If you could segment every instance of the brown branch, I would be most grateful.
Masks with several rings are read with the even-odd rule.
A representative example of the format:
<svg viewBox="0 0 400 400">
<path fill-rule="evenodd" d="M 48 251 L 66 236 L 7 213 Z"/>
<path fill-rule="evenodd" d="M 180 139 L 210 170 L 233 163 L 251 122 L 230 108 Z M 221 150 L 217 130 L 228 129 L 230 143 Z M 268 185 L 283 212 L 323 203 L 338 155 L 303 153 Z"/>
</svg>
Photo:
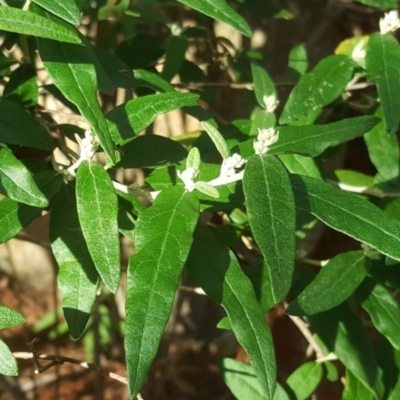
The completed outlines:
<svg viewBox="0 0 400 400">
<path fill-rule="evenodd" d="M 105 371 L 96 365 L 95 364 L 77 360 L 69 357 L 59 355 L 55 355 L 41 354 L 35 351 L 30 352 L 13 352 L 14 358 L 27 360 L 32 359 L 34 360 L 36 367 L 35 373 L 38 374 L 44 372 L 52 367 L 57 365 L 61 365 L 65 363 L 69 363 L 81 366 L 80 367 L 92 370 L 102 374 L 102 375 L 107 376 L 124 384 L 128 386 L 128 382 L 127 378 L 112 372 Z M 50 362 L 45 365 L 41 364 L 38 360 L 46 360 Z M 137 396 L 137 400 L 144 400 L 139 393 Z M 34 342 L 34 341 L 29 344 L 31 348 Z"/>
</svg>

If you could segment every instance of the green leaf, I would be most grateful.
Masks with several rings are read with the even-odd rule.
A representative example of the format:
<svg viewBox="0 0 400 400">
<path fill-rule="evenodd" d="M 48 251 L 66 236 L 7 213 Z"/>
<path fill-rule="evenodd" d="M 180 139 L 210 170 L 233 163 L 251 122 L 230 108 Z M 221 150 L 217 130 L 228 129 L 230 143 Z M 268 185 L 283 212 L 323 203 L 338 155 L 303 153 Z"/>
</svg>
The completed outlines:
<svg viewBox="0 0 400 400">
<path fill-rule="evenodd" d="M 53 150 L 55 146 L 47 131 L 43 128 L 34 120 L 30 114 L 25 111 L 22 107 L 14 102 L 3 99 L 0 102 L 0 141 L 4 143 L 35 148 L 40 150 L 49 151 Z"/>
<path fill-rule="evenodd" d="M 306 50 L 305 45 L 301 44 L 296 46 L 290 51 L 289 56 L 288 65 L 289 69 L 289 74 L 294 76 L 295 79 L 304 74 L 308 67 L 308 59 Z"/>
<path fill-rule="evenodd" d="M 357 292 L 361 301 L 361 305 L 370 316 L 375 327 L 381 334 L 387 338 L 395 349 L 400 350 L 400 339 L 399 335 L 400 325 L 400 308 L 398 303 L 390 292 L 383 286 L 369 278 L 362 284 Z"/>
<path fill-rule="evenodd" d="M 76 25 L 80 25 L 80 12 L 74 0 L 33 0 L 33 2 L 57 16 L 72 24 Z"/>
<path fill-rule="evenodd" d="M 308 317 L 312 329 L 322 340 L 329 350 L 335 353 L 346 368 L 372 392 L 376 395 L 376 398 L 382 398 L 383 386 L 382 388 L 381 372 L 378 367 L 376 359 L 370 339 L 361 321 L 350 309 L 346 303 L 342 303 L 339 307 L 316 315 Z"/>
<path fill-rule="evenodd" d="M 342 253 L 331 259 L 319 272 L 314 280 L 291 302 L 285 312 L 292 315 L 312 315 L 333 308 L 341 303 L 350 297 L 366 276 L 365 261 L 365 256 L 363 251 L 353 251 Z"/>
<path fill-rule="evenodd" d="M 28 225 L 37 217 L 41 214 L 43 208 L 34 207 L 19 203 L 8 198 L 5 198 L 0 201 L 0 226 L 2 227 L 0 231 L 0 243 L 4 243 L 15 236 L 24 228 Z M 63 181 L 62 176 L 50 170 L 34 175 L 34 179 L 37 185 L 46 197 L 49 200 L 59 189 Z"/>
<path fill-rule="evenodd" d="M 218 130 L 214 127 L 212 123 L 206 121 L 202 121 L 201 124 L 213 142 L 223 159 L 225 159 L 229 157 L 230 153 L 228 147 L 224 138 Z"/>
<path fill-rule="evenodd" d="M 264 68 L 256 62 L 252 60 L 251 64 L 251 68 L 254 86 L 254 91 L 258 104 L 264 109 L 268 108 L 266 106 L 265 98 L 273 95 L 276 99 L 276 93 L 274 84 L 270 77 Z M 268 128 L 263 126 L 264 129 Z"/>
<path fill-rule="evenodd" d="M 135 397 L 145 381 L 151 364 L 157 352 L 160 341 L 171 311 L 176 291 L 180 282 L 181 272 L 190 250 L 193 239 L 193 234 L 199 214 L 199 204 L 193 193 L 185 193 L 182 187 L 175 186 L 162 192 L 155 200 L 152 206 L 140 214 L 135 229 L 135 245 L 136 253 L 129 259 L 126 301 L 126 324 L 125 347 L 130 397 Z"/>
<path fill-rule="evenodd" d="M 25 35 L 30 35 L 41 38 L 51 39 L 58 42 L 75 43 L 77 44 L 81 42 L 77 32 L 73 29 L 69 29 L 47 18 L 25 11 L 15 8 L 0 6 L 0 29 L 5 31 L 18 33 Z"/>
<path fill-rule="evenodd" d="M 11 150 L 0 145 L 0 193 L 15 201 L 37 207 L 44 207 L 48 206 L 48 201 L 44 194 L 40 191 L 35 182 L 32 175 L 22 162 L 15 157 Z"/>
<path fill-rule="evenodd" d="M 255 107 L 252 112 L 251 117 L 251 126 L 249 136 L 255 138 L 258 134 L 260 129 L 265 129 L 274 128 L 276 124 L 276 118 L 274 113 L 267 111 L 263 108 Z"/>
<path fill-rule="evenodd" d="M 279 138 L 277 142 L 271 145 L 269 154 L 297 153 L 306 156 L 316 157 L 322 153 L 329 147 L 337 145 L 363 135 L 379 123 L 379 119 L 373 116 L 363 116 L 361 117 L 351 118 L 324 125 L 295 126 L 275 128 L 279 131 Z M 238 144 L 238 149 L 242 157 L 246 158 L 251 156 L 254 152 L 253 145 L 254 139 Z"/>
<path fill-rule="evenodd" d="M 346 372 L 345 379 L 346 377 L 346 382 L 342 396 L 342 400 L 352 400 L 356 399 L 369 400 L 373 400 L 373 393 L 369 390 L 368 390 L 366 386 L 362 384 L 359 379 L 346 368 Z"/>
<path fill-rule="evenodd" d="M 400 260 L 400 222 L 394 219 L 389 218 L 385 213 L 373 204 L 354 195 L 337 189 L 322 181 L 308 177 L 297 175 L 292 175 L 291 180 L 296 202 L 296 207 L 311 213 L 327 225 L 338 231 L 369 245 L 384 254 L 397 260 Z"/>
<path fill-rule="evenodd" d="M 45 67 L 55 85 L 57 86 L 67 99 L 76 105 L 81 113 L 87 120 L 91 124 L 92 128 L 108 158 L 108 162 L 114 165 L 118 160 L 114 145 L 112 141 L 108 125 L 100 107 L 96 94 L 98 89 L 96 73 L 96 69 L 93 63 L 93 51 L 84 45 L 80 46 L 42 39 L 37 40 L 39 52 Z"/>
<path fill-rule="evenodd" d="M 9 348 L 1 339 L 0 342 L 0 374 L 10 376 L 17 376 L 18 374 L 18 366 L 17 362 Z"/>
<path fill-rule="evenodd" d="M 277 159 L 268 155 L 262 157 L 254 155 L 250 158 L 246 165 L 243 180 L 243 185 L 249 222 L 254 238 L 262 253 L 269 272 L 272 292 L 276 304 L 285 298 L 289 290 L 294 269 L 295 247 L 295 203 L 287 172 L 281 162 Z"/>
<path fill-rule="evenodd" d="M 11 73 L 10 78 L 4 89 L 3 96 L 12 101 L 19 103 L 24 107 L 29 108 L 35 106 L 38 101 L 38 87 L 35 67 L 31 64 L 26 63 L 21 65 Z"/>
<path fill-rule="evenodd" d="M 172 35 L 169 39 L 167 43 L 166 53 L 166 57 L 163 69 L 161 73 L 161 77 L 167 81 L 170 81 L 179 71 L 185 59 L 185 55 L 188 45 L 188 41 L 186 37 L 182 36 L 178 36 Z"/>
<path fill-rule="evenodd" d="M 234 359 L 226 358 L 221 360 L 219 367 L 221 373 L 224 381 L 232 393 L 238 399 L 265 400 L 265 396 L 262 391 L 256 376 L 252 367 Z M 273 400 L 289 400 L 289 397 L 282 387 L 278 382 Z"/>
<path fill-rule="evenodd" d="M 383 10 L 394 9 L 398 6 L 398 0 L 354 0 L 365 5 L 375 7 Z"/>
<path fill-rule="evenodd" d="M 204 194 L 211 197 L 215 198 L 219 198 L 219 192 L 215 187 L 208 183 L 203 181 L 198 181 L 196 182 L 195 183 L 195 189 Z"/>
<path fill-rule="evenodd" d="M 9 328 L 9 327 L 13 327 L 24 324 L 25 323 L 25 319 L 23 315 L 15 310 L 9 308 L 4 306 L 0 305 L 0 329 Z"/>
<path fill-rule="evenodd" d="M 322 179 L 321 173 L 318 168 L 313 158 L 296 154 L 286 154 L 284 155 L 280 155 L 279 158 L 285 166 L 288 171 L 293 174 L 306 175 L 318 179 Z"/>
<path fill-rule="evenodd" d="M 77 209 L 75 194 L 75 190 L 70 185 L 63 187 L 54 197 L 52 201 L 52 207 L 50 227 L 50 235 L 52 251 L 59 267 L 57 280 L 63 299 L 62 304 L 66 321 L 67 321 L 70 333 L 73 338 L 78 338 L 83 332 L 88 321 L 96 296 L 99 279 L 96 269 L 89 252 L 80 226 Z"/>
<path fill-rule="evenodd" d="M 118 206 L 117 197 L 110 177 L 100 164 L 94 161 L 83 161 L 77 170 L 76 183 L 77 209 L 82 232 L 92 259 L 100 276 L 105 284 L 111 292 L 115 293 L 119 285 L 120 277 L 120 248 L 117 219 L 118 215 Z"/>
<path fill-rule="evenodd" d="M 244 274 L 235 256 L 227 247 L 218 245 L 209 229 L 199 224 L 196 229 L 194 236 L 194 242 L 187 263 L 188 274 L 201 286 L 209 297 L 224 308 L 230 320 L 232 328 L 238 341 L 246 352 L 254 369 L 263 392 L 268 399 L 272 399 L 275 389 L 276 365 L 271 334 L 265 321 L 263 313 L 255 297 L 254 291 L 250 282 Z"/>
<path fill-rule="evenodd" d="M 298 368 L 288 377 L 286 381 L 286 385 L 291 389 L 291 392 L 295 394 L 296 400 L 303 400 L 308 399 L 310 395 L 314 392 L 320 382 L 322 378 L 323 372 L 323 368 L 321 364 L 314 361 L 310 361 L 303 364 Z"/>
<path fill-rule="evenodd" d="M 134 99 L 115 108 L 106 114 L 107 120 L 113 123 L 108 125 L 112 136 L 116 144 L 122 144 L 126 141 L 130 140 L 135 136 L 145 129 L 154 121 L 157 116 L 185 106 L 197 106 L 198 94 L 190 93 L 168 92 L 145 96 Z"/>
<path fill-rule="evenodd" d="M 291 93 L 286 103 L 280 118 L 280 124 L 298 124 L 303 125 L 309 118 L 311 114 L 317 116 L 320 111 L 326 106 L 332 102 L 342 93 L 352 77 L 354 65 L 355 65 L 351 58 L 343 55 L 333 55 L 323 59 L 314 69 L 311 73 L 304 74 Z"/>
<path fill-rule="evenodd" d="M 190 151 L 189 152 L 186 162 L 186 169 L 191 168 L 196 169 L 194 170 L 199 170 L 201 161 L 200 157 L 200 153 L 197 147 L 192 147 Z"/>
<path fill-rule="evenodd" d="M 388 136 L 385 129 L 384 119 L 371 130 L 364 135 L 364 139 L 367 146 L 369 157 L 371 161 L 379 173 L 385 180 L 389 181 L 398 177 L 399 175 L 399 170 L 400 158 L 399 153 L 398 140 L 396 136 Z M 382 118 L 383 114 L 382 108 L 380 106 L 375 113 L 375 116 Z"/>
<path fill-rule="evenodd" d="M 156 135 L 146 135 L 142 136 L 138 136 L 122 147 L 122 154 L 121 161 L 115 165 L 118 168 L 161 168 L 177 164 L 187 157 L 187 151 L 182 145 L 168 138 Z"/>
<path fill-rule="evenodd" d="M 366 68 L 369 78 L 376 83 L 378 93 L 384 117 L 386 128 L 386 132 L 390 135 L 396 135 L 400 120 L 400 115 L 398 111 L 400 107 L 400 99 L 398 95 L 400 88 L 400 72 L 398 68 L 400 61 L 400 46 L 396 39 L 390 35 L 385 34 L 375 33 L 369 39 L 366 50 Z"/>
<path fill-rule="evenodd" d="M 218 21 L 223 22 L 231 26 L 239 32 L 248 37 L 252 37 L 252 33 L 251 29 L 245 20 L 238 14 L 228 6 L 225 0 L 177 0 L 178 2 L 186 5 Z"/>
</svg>

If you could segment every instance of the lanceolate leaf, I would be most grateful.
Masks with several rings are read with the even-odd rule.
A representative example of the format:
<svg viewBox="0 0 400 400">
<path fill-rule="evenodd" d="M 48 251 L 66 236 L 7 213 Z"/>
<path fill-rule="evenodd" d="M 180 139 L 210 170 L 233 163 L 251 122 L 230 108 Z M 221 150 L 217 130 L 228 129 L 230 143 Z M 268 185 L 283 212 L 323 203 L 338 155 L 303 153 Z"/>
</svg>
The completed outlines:
<svg viewBox="0 0 400 400">
<path fill-rule="evenodd" d="M 97 270 L 104 283 L 108 287 L 111 292 L 115 293 L 119 285 L 120 277 L 120 249 L 117 218 L 118 214 L 118 206 L 117 197 L 110 177 L 100 164 L 94 161 L 84 161 L 78 168 L 76 180 L 76 187 L 77 205 L 79 220 L 86 243 Z"/>
<path fill-rule="evenodd" d="M 187 264 L 189 274 L 204 290 L 211 299 L 223 306 L 230 320 L 232 328 L 238 341 L 246 351 L 264 394 L 267 398 L 272 400 L 275 388 L 276 370 L 274 351 L 270 330 L 266 324 L 261 308 L 256 299 L 252 285 L 241 269 L 235 256 L 227 247 L 217 244 L 210 231 L 205 227 L 199 224 L 195 230 L 194 241 Z"/>
<path fill-rule="evenodd" d="M 369 157 L 381 176 L 386 180 L 389 181 L 398 177 L 399 176 L 400 160 L 399 148 L 397 136 L 388 136 L 386 132 L 384 120 L 381 120 L 381 122 L 363 136 L 367 146 Z M 375 113 L 376 116 L 381 117 L 383 116 L 383 112 L 380 106 Z"/>
<path fill-rule="evenodd" d="M 303 364 L 292 373 L 287 379 L 286 384 L 291 390 L 291 391 L 295 396 L 296 400 L 304 400 L 309 398 L 309 397 L 314 391 L 320 382 L 322 378 L 323 372 L 323 368 L 321 364 L 314 361 L 310 361 Z"/>
<path fill-rule="evenodd" d="M 129 260 L 126 302 L 126 324 L 125 347 L 130 396 L 135 397 L 144 383 L 150 366 L 156 354 L 166 324 L 167 324 L 177 288 L 179 284 L 182 270 L 190 250 L 193 239 L 193 234 L 199 214 L 199 204 L 194 193 L 185 193 L 183 188 L 175 186 L 162 192 L 156 199 L 151 207 L 140 214 L 135 229 L 135 244 L 136 254 Z"/>
<path fill-rule="evenodd" d="M 313 158 L 296 154 L 283 154 L 278 157 L 282 161 L 286 168 L 290 173 L 302 175 L 310 176 L 317 179 L 322 179 L 321 173 L 318 168 Z"/>
<path fill-rule="evenodd" d="M 167 45 L 166 53 L 166 57 L 163 69 L 161 73 L 161 77 L 167 81 L 170 81 L 179 71 L 185 59 L 185 55 L 188 45 L 188 41 L 186 37 L 173 35 L 169 39 Z"/>
<path fill-rule="evenodd" d="M 179 0 L 177 1 L 188 6 L 214 19 L 225 23 L 231 26 L 244 35 L 251 38 L 252 34 L 251 29 L 245 20 L 233 10 L 229 7 L 225 0 Z"/>
<path fill-rule="evenodd" d="M 280 118 L 280 124 L 301 123 L 306 120 L 309 114 L 316 113 L 334 100 L 341 94 L 352 77 L 354 65 L 353 59 L 343 55 L 332 55 L 322 60 L 311 73 L 306 74 L 302 76 L 298 84 L 291 93 Z"/>
<path fill-rule="evenodd" d="M 348 370 L 368 388 L 378 398 L 382 398 L 383 387 L 382 386 L 381 373 L 378 367 L 376 359 L 370 339 L 360 319 L 352 312 L 347 304 L 345 303 L 331 310 L 308 318 L 313 332 L 317 333 L 327 347 L 329 351 L 333 351 Z"/>
<path fill-rule="evenodd" d="M 360 287 L 358 292 L 359 296 L 362 301 L 361 305 L 367 312 L 370 316 L 375 327 L 379 332 L 387 338 L 395 349 L 400 350 L 400 339 L 399 335 L 400 327 L 400 308 L 398 303 L 390 292 L 382 285 L 373 281 L 372 279 L 368 279 Z"/>
<path fill-rule="evenodd" d="M 398 95 L 400 88 L 400 72 L 398 68 L 400 61 L 400 46 L 396 39 L 390 35 L 385 34 L 375 33 L 370 38 L 367 45 L 366 64 L 366 68 L 370 79 L 375 81 L 382 108 L 386 126 L 386 130 L 389 135 L 394 135 L 398 128 L 400 120 L 400 115 L 398 111 L 400 107 L 400 99 Z"/>
<path fill-rule="evenodd" d="M 18 312 L 14 310 L 4 306 L 0 306 L 0 329 L 8 328 L 9 327 L 14 327 L 22 324 L 26 321 L 25 320 L 24 316 Z"/>
<path fill-rule="evenodd" d="M 216 147 L 221 156 L 225 159 L 230 155 L 229 150 L 225 140 L 219 131 L 214 127 L 212 123 L 205 121 L 201 122 L 201 123 L 204 128 Z"/>
<path fill-rule="evenodd" d="M 219 367 L 225 383 L 237 399 L 265 400 L 265 396 L 262 391 L 256 376 L 252 367 L 242 362 L 228 358 L 223 358 Z M 277 385 L 273 400 L 289 400 L 289 397 L 282 387 L 277 382 Z"/>
<path fill-rule="evenodd" d="M 93 64 L 93 56 L 92 51 L 83 46 L 74 45 L 42 39 L 37 40 L 39 52 L 45 67 L 53 81 L 67 99 L 76 105 L 83 116 L 87 119 L 91 126 L 108 158 L 110 163 L 114 164 L 118 161 L 107 123 L 101 110 L 96 94 L 98 88 L 97 85 L 96 70 Z"/>
<path fill-rule="evenodd" d="M 52 206 L 50 229 L 51 244 L 54 256 L 59 266 L 59 271 L 57 279 L 60 290 L 63 297 L 63 308 L 65 317 L 68 324 L 71 336 L 75 338 L 79 337 L 83 332 L 90 316 L 92 307 L 96 298 L 96 294 L 99 278 L 82 233 L 78 217 L 76 202 L 75 193 L 71 185 L 62 188 L 54 197 L 52 201 Z"/>
<path fill-rule="evenodd" d="M 266 71 L 262 66 L 257 63 L 253 61 L 251 64 L 251 68 L 254 86 L 254 90 L 257 101 L 260 106 L 264 109 L 266 108 L 266 103 L 265 98 L 269 96 L 274 96 L 276 100 L 276 93 L 274 84 L 270 77 Z M 266 126 L 262 126 L 262 128 L 266 129 Z"/>
<path fill-rule="evenodd" d="M 158 115 L 186 106 L 197 106 L 198 95 L 193 93 L 168 92 L 141 97 L 132 100 L 115 108 L 106 115 L 107 120 L 111 121 L 109 128 L 113 138 L 116 143 L 121 144 L 133 138 L 150 125 Z"/>
<path fill-rule="evenodd" d="M 14 155 L 11 150 L 0 145 L 0 193 L 8 197 L 13 200 L 33 206 L 38 207 L 45 207 L 49 204 L 47 199 L 37 186 L 32 175 L 24 165 Z"/>
<path fill-rule="evenodd" d="M 37 4 L 47 10 L 59 17 L 72 24 L 77 25 L 80 23 L 80 13 L 78 9 L 74 0 L 32 0 Z"/>
<path fill-rule="evenodd" d="M 61 42 L 74 43 L 80 43 L 81 41 L 77 32 L 73 29 L 69 29 L 46 18 L 27 11 L 23 11 L 17 8 L 1 6 L 0 9 L 0 29 L 6 31 L 18 33 L 26 35 L 31 35 L 37 37 L 50 39 Z"/>
<path fill-rule="evenodd" d="M 35 148 L 41 150 L 50 151 L 54 149 L 54 143 L 48 134 L 21 106 L 14 102 L 3 99 L 0 102 L 0 141 L 4 143 Z"/>
<path fill-rule="evenodd" d="M 249 222 L 256 242 L 262 253 L 269 272 L 272 292 L 276 303 L 284 299 L 290 288 L 294 268 L 295 244 L 295 207 L 293 195 L 288 175 L 283 165 L 277 158 L 267 155 L 262 157 L 255 155 L 247 161 L 243 181 L 243 185 Z"/>
<path fill-rule="evenodd" d="M 286 311 L 288 314 L 297 315 L 312 315 L 332 308 L 338 305 L 344 301 L 351 295 L 366 276 L 365 261 L 365 256 L 363 251 L 353 251 L 339 254 L 328 262 L 321 270 L 316 277 L 299 295 L 289 306 Z"/>
<path fill-rule="evenodd" d="M 351 400 L 358 399 L 369 400 L 373 400 L 374 397 L 372 392 L 367 389 L 354 374 L 352 374 L 347 368 L 346 373 L 346 382 L 342 397 L 342 400 Z"/>
<path fill-rule="evenodd" d="M 31 223 L 35 218 L 39 216 L 43 209 L 22 204 L 8 198 L 5 198 L 0 201 L 0 243 L 4 243 L 16 235 L 25 227 Z M 62 176 L 52 171 L 46 171 L 33 176 L 35 181 L 40 190 L 41 190 L 48 200 L 58 191 L 63 181 Z"/>
<path fill-rule="evenodd" d="M 306 156 L 316 157 L 322 153 L 329 147 L 334 146 L 358 137 L 371 130 L 380 120 L 373 116 L 362 116 L 348 119 L 324 125 L 318 125 L 283 127 L 276 128 L 279 132 L 279 140 L 271 146 L 269 154 L 297 153 Z M 248 157 L 254 153 L 253 144 L 254 140 L 249 140 L 238 145 L 239 150 L 242 157 Z"/>
<path fill-rule="evenodd" d="M 311 213 L 327 225 L 338 231 L 342 232 L 360 241 L 369 245 L 384 254 L 397 260 L 400 260 L 400 222 L 387 216 L 386 213 L 381 210 L 373 204 L 354 195 L 335 188 L 324 182 L 306 176 L 292 175 L 291 180 L 297 207 Z"/>
<path fill-rule="evenodd" d="M 135 138 L 124 146 L 122 148 L 122 157 L 120 162 L 115 166 L 122 168 L 158 168 L 167 166 L 177 164 L 186 158 L 187 152 L 183 146 L 176 142 L 166 137 L 155 135 L 143 135 Z"/>
</svg>

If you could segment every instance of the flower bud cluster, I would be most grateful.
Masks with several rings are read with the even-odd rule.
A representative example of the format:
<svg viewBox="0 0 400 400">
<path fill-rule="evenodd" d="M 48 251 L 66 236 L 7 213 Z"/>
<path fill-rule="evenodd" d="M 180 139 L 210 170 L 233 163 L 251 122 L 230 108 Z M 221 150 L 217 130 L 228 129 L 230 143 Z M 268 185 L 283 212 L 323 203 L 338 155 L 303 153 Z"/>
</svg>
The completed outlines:
<svg viewBox="0 0 400 400">
<path fill-rule="evenodd" d="M 258 132 L 257 140 L 253 143 L 253 147 L 256 154 L 261 155 L 266 154 L 269 150 L 271 145 L 275 143 L 279 138 L 279 132 L 276 132 L 274 128 L 270 128 L 268 129 L 258 129 L 259 134 Z"/>
<path fill-rule="evenodd" d="M 386 13 L 385 14 L 383 18 L 381 18 L 379 22 L 380 30 L 382 34 L 386 34 L 392 32 L 393 32 L 400 28 L 400 20 L 399 15 L 397 10 L 391 10 L 390 12 Z"/>
</svg>

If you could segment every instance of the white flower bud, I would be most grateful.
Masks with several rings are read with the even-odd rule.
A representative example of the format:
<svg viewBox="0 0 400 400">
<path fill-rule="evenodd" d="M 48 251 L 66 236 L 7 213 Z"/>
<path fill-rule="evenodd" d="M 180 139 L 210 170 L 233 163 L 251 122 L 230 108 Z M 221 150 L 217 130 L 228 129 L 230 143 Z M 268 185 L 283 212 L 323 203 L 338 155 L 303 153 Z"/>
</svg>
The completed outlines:
<svg viewBox="0 0 400 400">
<path fill-rule="evenodd" d="M 257 140 L 253 143 L 253 147 L 255 151 L 256 154 L 261 155 L 266 153 L 269 151 L 269 147 L 276 142 L 279 138 L 279 132 L 276 132 L 274 128 L 271 128 L 267 129 L 258 129 L 259 133 L 258 132 Z"/>
<path fill-rule="evenodd" d="M 366 65 L 365 64 L 366 50 L 365 48 L 366 42 L 365 40 L 361 40 L 354 48 L 351 56 L 354 61 L 358 64 L 362 66 Z"/>
<path fill-rule="evenodd" d="M 389 11 L 391 12 L 385 13 L 384 17 L 380 19 L 379 24 L 381 33 L 384 34 L 388 33 L 393 32 L 400 28 L 400 22 L 399 15 L 397 10 L 393 10 Z"/>
<path fill-rule="evenodd" d="M 194 178 L 198 175 L 199 171 L 193 168 L 190 167 L 186 169 L 181 173 L 180 171 L 177 172 L 178 176 L 183 182 L 185 186 L 185 189 L 191 192 L 195 189 Z"/>
<path fill-rule="evenodd" d="M 269 96 L 265 95 L 263 97 L 264 104 L 267 111 L 273 113 L 276 109 L 279 103 L 279 102 L 274 94 L 273 94 Z"/>
<path fill-rule="evenodd" d="M 221 171 L 220 176 L 228 177 L 232 176 L 236 173 L 236 169 L 240 168 L 245 164 L 246 160 L 242 158 L 239 154 L 236 153 L 231 156 L 225 159 L 224 160 L 221 167 Z"/>
</svg>

